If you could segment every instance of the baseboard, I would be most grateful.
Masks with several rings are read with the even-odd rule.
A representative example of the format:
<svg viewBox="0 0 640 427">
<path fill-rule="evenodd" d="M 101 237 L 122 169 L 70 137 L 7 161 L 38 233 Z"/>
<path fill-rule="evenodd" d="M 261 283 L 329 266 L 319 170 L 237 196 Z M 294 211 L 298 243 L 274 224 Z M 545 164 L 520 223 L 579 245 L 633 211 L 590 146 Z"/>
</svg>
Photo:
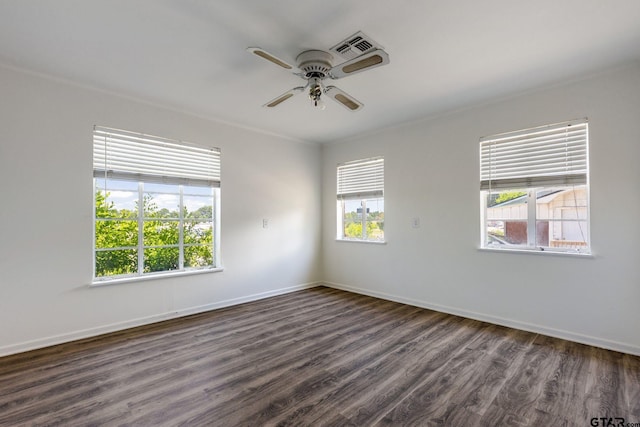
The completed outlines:
<svg viewBox="0 0 640 427">
<path fill-rule="evenodd" d="M 474 312 L 404 297 L 352 286 L 330 282 L 322 282 L 321 285 L 333 288 L 365 295 L 396 302 L 428 309 L 449 314 L 531 332 L 597 347 L 629 354 L 640 356 L 640 347 L 624 343 L 547 327 L 538 325 L 481 313 Z"/>
<path fill-rule="evenodd" d="M 167 320 L 227 307 L 320 286 L 324 286 L 410 305 L 490 323 L 558 338 L 615 351 L 640 356 L 640 347 L 628 344 L 551 328 L 486 314 L 469 311 L 376 291 L 332 282 L 313 282 L 217 302 L 154 315 L 72 332 L 0 347 L 0 357 L 73 341 Z"/>
<path fill-rule="evenodd" d="M 207 304 L 125 321 L 82 330 L 75 331 L 10 345 L 0 347 L 0 357 L 24 352 L 37 349 L 101 335 L 107 333 L 116 332 L 134 327 L 146 325 L 162 321 L 205 312 L 271 297 L 324 285 L 322 282 L 312 282 L 284 288 L 277 289 L 265 292 Z"/>
</svg>

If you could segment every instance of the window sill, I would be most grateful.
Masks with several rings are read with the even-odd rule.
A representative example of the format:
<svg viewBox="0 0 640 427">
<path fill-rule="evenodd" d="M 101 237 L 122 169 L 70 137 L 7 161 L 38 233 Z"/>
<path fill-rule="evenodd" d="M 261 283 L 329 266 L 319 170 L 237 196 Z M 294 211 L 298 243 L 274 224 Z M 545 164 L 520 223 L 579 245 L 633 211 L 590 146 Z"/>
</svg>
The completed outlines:
<svg viewBox="0 0 640 427">
<path fill-rule="evenodd" d="M 385 245 L 388 243 L 385 241 L 370 241 L 366 240 L 346 239 L 335 239 L 336 242 L 347 243 L 360 243 L 378 245 Z"/>
<path fill-rule="evenodd" d="M 548 256 L 574 257 L 579 258 L 596 258 L 592 253 L 585 253 L 571 252 L 555 251 L 546 249 L 544 250 L 522 249 L 509 249 L 489 248 L 479 247 L 477 251 L 488 252 L 500 253 L 519 254 L 528 254 Z"/>
<path fill-rule="evenodd" d="M 220 272 L 224 270 L 223 266 L 214 268 L 200 269 L 192 270 L 178 271 L 172 272 L 150 273 L 143 276 L 136 276 L 107 279 L 94 280 L 88 285 L 91 287 L 96 287 L 126 283 L 169 278 L 211 273 Z"/>
</svg>

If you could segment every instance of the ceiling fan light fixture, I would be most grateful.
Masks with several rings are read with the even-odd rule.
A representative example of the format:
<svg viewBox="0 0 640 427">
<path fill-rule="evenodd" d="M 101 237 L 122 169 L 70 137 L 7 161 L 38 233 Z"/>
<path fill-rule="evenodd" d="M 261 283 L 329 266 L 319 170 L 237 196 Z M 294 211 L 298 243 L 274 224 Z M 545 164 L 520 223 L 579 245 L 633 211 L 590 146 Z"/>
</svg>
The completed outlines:
<svg viewBox="0 0 640 427">
<path fill-rule="evenodd" d="M 326 105 L 323 99 L 319 98 L 315 99 L 317 100 L 312 100 L 311 103 L 312 107 L 316 108 L 320 110 L 324 110 L 326 109 Z"/>
<path fill-rule="evenodd" d="M 316 107 L 323 110 L 327 107 L 321 97 L 324 90 L 321 83 L 321 79 L 318 77 L 313 77 L 309 79 L 309 99 L 311 100 L 312 106 Z"/>
</svg>

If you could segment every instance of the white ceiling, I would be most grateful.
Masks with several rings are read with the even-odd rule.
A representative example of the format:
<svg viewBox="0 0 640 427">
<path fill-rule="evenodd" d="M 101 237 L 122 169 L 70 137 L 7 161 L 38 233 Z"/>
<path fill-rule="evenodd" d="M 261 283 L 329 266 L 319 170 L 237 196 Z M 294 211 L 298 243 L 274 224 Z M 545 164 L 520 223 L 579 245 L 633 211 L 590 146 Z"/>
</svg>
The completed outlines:
<svg viewBox="0 0 640 427">
<path fill-rule="evenodd" d="M 636 0 L 326 0 L 315 2 L 291 0 L 0 0 L 0 64 L 39 72 L 145 100 L 217 120 L 306 141 L 325 142 L 337 140 L 580 76 L 640 58 L 640 1 Z M 365 104 L 365 109 L 353 113 L 328 99 L 326 111 L 314 110 L 303 93 L 272 110 L 260 105 L 302 82 L 299 78 L 245 51 L 247 46 L 259 46 L 293 63 L 297 54 L 306 49 L 327 49 L 360 29 L 383 46 L 390 56 L 391 64 L 332 82 Z"/>
</svg>

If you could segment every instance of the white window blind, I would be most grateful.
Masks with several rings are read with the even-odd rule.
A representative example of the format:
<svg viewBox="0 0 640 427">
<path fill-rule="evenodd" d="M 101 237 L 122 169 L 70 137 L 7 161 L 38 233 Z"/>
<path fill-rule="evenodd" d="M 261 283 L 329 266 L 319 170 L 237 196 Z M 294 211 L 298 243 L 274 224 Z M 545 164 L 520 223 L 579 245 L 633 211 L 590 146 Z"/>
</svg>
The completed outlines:
<svg viewBox="0 0 640 427">
<path fill-rule="evenodd" d="M 563 185 L 578 185 L 587 183 L 588 165 L 588 126 L 587 119 L 583 119 L 486 137 L 480 139 L 480 172 L 481 190 L 524 188 Z"/>
<path fill-rule="evenodd" d="M 93 161 L 94 177 L 102 178 L 134 180 L 138 181 L 196 186 L 220 187 L 220 150 L 216 148 L 202 147 L 180 141 L 115 129 L 95 126 L 93 136 Z"/>
<path fill-rule="evenodd" d="M 384 158 L 378 157 L 339 164 L 337 168 L 337 181 L 338 185 L 337 194 L 338 199 L 361 199 L 382 197 L 384 188 Z"/>
</svg>

